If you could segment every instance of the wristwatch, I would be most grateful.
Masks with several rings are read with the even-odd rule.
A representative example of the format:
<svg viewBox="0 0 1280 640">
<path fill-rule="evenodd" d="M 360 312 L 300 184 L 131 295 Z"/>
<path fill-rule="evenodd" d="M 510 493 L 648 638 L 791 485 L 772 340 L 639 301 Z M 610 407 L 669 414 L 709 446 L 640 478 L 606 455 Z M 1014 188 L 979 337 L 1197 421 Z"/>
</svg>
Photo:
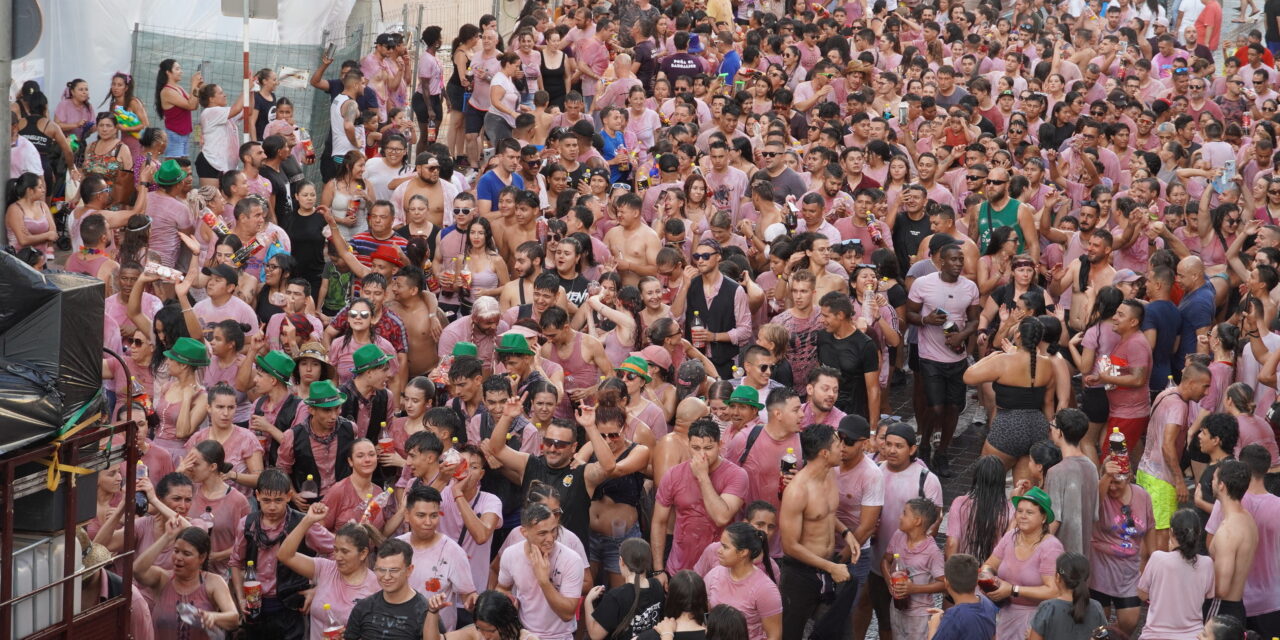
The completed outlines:
<svg viewBox="0 0 1280 640">
<path fill-rule="evenodd" d="M 1020 590 L 1019 585 L 1013 585 L 1012 590 L 1012 596 L 1015 597 L 1019 597 L 1019 592 Z"/>
</svg>

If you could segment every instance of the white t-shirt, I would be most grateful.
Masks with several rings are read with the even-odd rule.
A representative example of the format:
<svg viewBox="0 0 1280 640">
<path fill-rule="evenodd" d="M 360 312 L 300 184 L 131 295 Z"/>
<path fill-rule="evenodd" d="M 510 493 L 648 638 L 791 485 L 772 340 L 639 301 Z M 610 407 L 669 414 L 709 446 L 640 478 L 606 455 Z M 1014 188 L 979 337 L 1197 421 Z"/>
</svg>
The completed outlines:
<svg viewBox="0 0 1280 640">
<path fill-rule="evenodd" d="M 388 186 L 391 181 L 400 177 L 412 177 L 414 173 L 413 165 L 407 159 L 401 168 L 394 168 L 388 165 L 383 157 L 375 157 L 366 161 L 363 177 L 365 183 L 371 190 L 376 200 L 391 200 L 393 192 Z"/>
<path fill-rule="evenodd" d="M 230 107 L 207 107 L 200 113 L 203 142 L 202 153 L 211 167 L 223 172 L 235 169 L 238 165 L 238 152 L 239 139 L 237 123 L 242 120 L 242 113 L 229 119 Z"/>
<path fill-rule="evenodd" d="M 332 156 L 339 157 L 356 148 L 348 140 L 345 129 L 345 122 L 341 113 L 343 105 L 352 98 L 341 93 L 331 102 L 330 113 L 332 144 Z"/>
</svg>

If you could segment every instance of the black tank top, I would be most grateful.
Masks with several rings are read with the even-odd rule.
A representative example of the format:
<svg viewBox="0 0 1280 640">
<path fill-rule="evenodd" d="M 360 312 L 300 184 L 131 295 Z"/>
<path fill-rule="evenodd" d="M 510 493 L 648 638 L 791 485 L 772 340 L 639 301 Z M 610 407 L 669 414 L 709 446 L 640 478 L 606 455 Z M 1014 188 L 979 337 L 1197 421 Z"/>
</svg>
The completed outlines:
<svg viewBox="0 0 1280 640">
<path fill-rule="evenodd" d="M 1042 410 L 1047 386 L 1017 387 L 1007 385 L 997 382 L 993 382 L 993 390 L 995 395 L 997 408 L 1011 410 Z"/>
<path fill-rule="evenodd" d="M 39 126 L 40 122 L 43 118 L 37 118 L 27 115 L 26 118 L 26 125 L 19 131 L 19 135 L 25 138 L 33 144 L 39 152 L 42 157 L 47 157 L 53 150 L 53 141 L 43 132 Z"/>
<path fill-rule="evenodd" d="M 453 85 L 461 87 L 462 85 L 459 74 L 459 67 L 455 64 L 453 67 L 450 77 L 447 84 Z M 464 58 L 467 58 L 468 66 L 471 59 L 464 54 Z"/>
<path fill-rule="evenodd" d="M 541 76 L 542 86 L 548 93 L 551 102 L 554 103 L 558 100 L 562 100 L 566 93 L 565 73 L 565 57 L 567 54 L 562 53 L 561 64 L 556 68 L 550 68 L 545 65 L 545 57 L 540 55 L 540 59 L 539 63 Z"/>
</svg>

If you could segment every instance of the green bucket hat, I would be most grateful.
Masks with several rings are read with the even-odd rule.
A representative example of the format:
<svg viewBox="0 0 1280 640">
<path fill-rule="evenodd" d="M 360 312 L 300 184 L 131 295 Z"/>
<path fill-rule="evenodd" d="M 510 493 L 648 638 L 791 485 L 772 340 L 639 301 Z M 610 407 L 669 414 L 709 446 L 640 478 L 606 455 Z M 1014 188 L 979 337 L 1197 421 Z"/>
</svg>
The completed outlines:
<svg viewBox="0 0 1280 640">
<path fill-rule="evenodd" d="M 728 404 L 744 404 L 760 410 L 765 406 L 759 401 L 759 394 L 757 390 L 749 385 L 743 384 L 734 389 L 727 403 Z"/>
<path fill-rule="evenodd" d="M 353 373 L 357 375 L 371 369 L 388 364 L 394 357 L 386 353 L 375 344 L 371 343 L 363 346 L 356 350 L 352 357 L 353 364 L 352 369 Z"/>
<path fill-rule="evenodd" d="M 273 350 L 255 358 L 256 365 L 265 373 L 282 382 L 287 383 L 296 367 L 296 363 L 290 356 L 279 350 Z"/>
<path fill-rule="evenodd" d="M 1055 515 L 1052 509 L 1052 504 L 1050 496 L 1043 490 L 1038 487 L 1033 487 L 1021 496 L 1013 496 L 1012 501 L 1016 508 L 1020 501 L 1025 500 L 1029 500 L 1036 504 L 1044 511 L 1046 519 L 1046 523 L 1052 523 L 1055 519 Z"/>
<path fill-rule="evenodd" d="M 310 384 L 308 397 L 304 401 L 310 407 L 328 408 L 341 406 L 347 399 L 347 395 L 341 392 L 332 380 L 321 380 Z"/>
<path fill-rule="evenodd" d="M 530 347 L 526 338 L 522 335 L 515 333 L 507 333 L 502 336 L 500 341 L 495 350 L 499 354 L 534 355 L 534 350 Z"/>
<path fill-rule="evenodd" d="M 478 357 L 478 348 L 476 344 L 466 341 L 461 341 L 455 344 L 450 354 L 455 357 L 464 356 Z"/>
<path fill-rule="evenodd" d="M 179 337 L 172 348 L 162 353 L 165 357 L 185 365 L 196 367 L 202 367 L 209 365 L 209 359 L 207 349 L 201 341 L 188 337 Z"/>
<path fill-rule="evenodd" d="M 156 184 L 163 186 L 171 186 L 177 184 L 187 177 L 187 172 L 173 159 L 164 161 L 157 171 L 153 174 L 153 179 Z"/>
<path fill-rule="evenodd" d="M 636 356 L 632 356 L 627 358 L 613 370 L 620 372 L 629 372 L 638 375 L 647 382 L 651 382 L 652 378 L 649 372 L 648 362 L 644 358 Z"/>
</svg>

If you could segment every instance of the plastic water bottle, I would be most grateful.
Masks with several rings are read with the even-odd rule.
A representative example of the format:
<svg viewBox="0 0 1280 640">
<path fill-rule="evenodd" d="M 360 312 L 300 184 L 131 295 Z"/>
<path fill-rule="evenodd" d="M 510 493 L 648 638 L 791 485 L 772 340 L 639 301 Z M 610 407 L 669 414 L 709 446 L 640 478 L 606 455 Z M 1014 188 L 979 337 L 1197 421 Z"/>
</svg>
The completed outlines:
<svg viewBox="0 0 1280 640">
<path fill-rule="evenodd" d="M 872 308 L 875 298 L 875 290 L 874 285 L 868 285 L 862 296 L 861 305 L 861 313 L 863 317 L 870 325 L 874 323 L 872 312 Z"/>
<path fill-rule="evenodd" d="M 387 488 L 375 497 L 371 494 L 366 494 L 366 504 L 361 518 L 361 522 L 374 522 L 382 513 L 390 502 L 390 500 L 394 492 L 394 488 Z"/>
<path fill-rule="evenodd" d="M 144 491 L 139 490 L 135 492 L 135 511 L 138 516 L 142 516 L 146 515 L 148 509 L 149 503 L 148 497 Z M 148 478 L 148 469 L 145 463 L 139 460 L 136 467 L 136 478 L 140 480 Z"/>
<path fill-rule="evenodd" d="M 330 604 L 326 603 L 322 606 L 325 612 L 325 625 L 322 630 L 322 640 L 342 640 L 345 632 L 345 626 L 338 622 L 331 608 Z"/>
<path fill-rule="evenodd" d="M 891 566 L 890 583 L 895 586 L 907 584 L 910 580 L 910 576 L 908 568 L 902 560 L 899 554 L 895 553 L 893 562 Z M 895 596 L 894 601 L 894 606 L 899 610 L 905 610 L 909 608 L 910 604 L 910 597 L 907 596 L 899 598 Z"/>
<path fill-rule="evenodd" d="M 706 341 L 697 337 L 697 330 L 701 329 L 705 330 L 705 325 L 700 317 L 699 311 L 694 311 L 691 323 L 691 336 L 693 336 L 693 345 L 695 349 L 704 350 L 707 345 Z"/>
</svg>

